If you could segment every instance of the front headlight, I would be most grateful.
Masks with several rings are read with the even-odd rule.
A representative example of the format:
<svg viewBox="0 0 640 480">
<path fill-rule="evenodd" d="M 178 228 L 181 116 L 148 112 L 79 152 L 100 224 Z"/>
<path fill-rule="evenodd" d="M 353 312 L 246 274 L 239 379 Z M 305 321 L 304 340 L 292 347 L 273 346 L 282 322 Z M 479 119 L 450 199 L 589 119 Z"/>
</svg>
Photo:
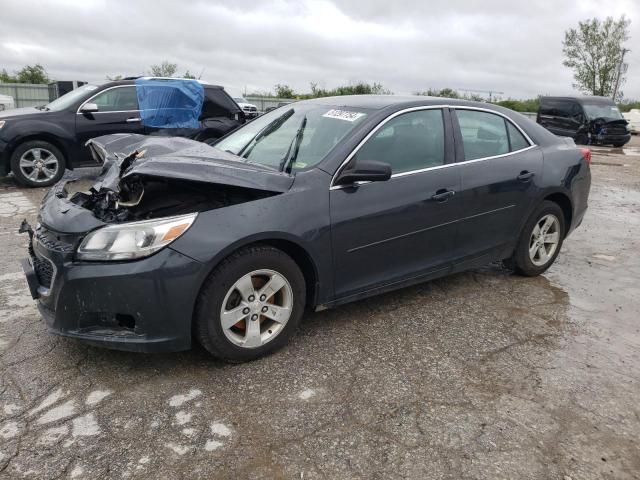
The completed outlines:
<svg viewBox="0 0 640 480">
<path fill-rule="evenodd" d="M 0 121 L 0 129 L 2 129 L 4 127 L 5 123 L 5 121 L 1 120 Z"/>
<path fill-rule="evenodd" d="M 77 249 L 77 259 L 84 260 L 103 261 L 136 259 L 148 256 L 163 248 L 186 232 L 197 217 L 197 213 L 186 215 L 134 222 L 103 227 L 88 234 Z"/>
</svg>

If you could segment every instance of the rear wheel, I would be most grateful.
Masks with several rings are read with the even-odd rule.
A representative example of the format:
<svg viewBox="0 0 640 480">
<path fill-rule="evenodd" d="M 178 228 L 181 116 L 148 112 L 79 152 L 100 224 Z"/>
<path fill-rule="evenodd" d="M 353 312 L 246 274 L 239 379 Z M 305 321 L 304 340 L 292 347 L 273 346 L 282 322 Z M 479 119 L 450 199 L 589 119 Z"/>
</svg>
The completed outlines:
<svg viewBox="0 0 640 480">
<path fill-rule="evenodd" d="M 214 356 L 232 362 L 248 361 L 272 352 L 284 346 L 295 331 L 301 319 L 305 304 L 305 283 L 303 275 L 295 262 L 282 251 L 268 246 L 257 246 L 240 250 L 222 262 L 211 274 L 201 290 L 195 313 L 195 334 L 200 344 Z"/>
<path fill-rule="evenodd" d="M 526 276 L 534 276 L 539 275 L 545 271 L 552 265 L 560 251 L 563 242 L 565 231 L 564 215 L 562 210 L 556 203 L 549 201 L 544 201 L 531 216 L 524 228 L 513 256 L 508 262 L 519 274 Z"/>
<path fill-rule="evenodd" d="M 26 142 L 16 148 L 11 157 L 11 169 L 17 181 L 24 186 L 35 187 L 44 187 L 52 185 L 58 181 L 62 176 L 64 172 L 66 164 L 65 158 L 58 148 L 51 144 L 44 141 L 35 140 Z"/>
</svg>

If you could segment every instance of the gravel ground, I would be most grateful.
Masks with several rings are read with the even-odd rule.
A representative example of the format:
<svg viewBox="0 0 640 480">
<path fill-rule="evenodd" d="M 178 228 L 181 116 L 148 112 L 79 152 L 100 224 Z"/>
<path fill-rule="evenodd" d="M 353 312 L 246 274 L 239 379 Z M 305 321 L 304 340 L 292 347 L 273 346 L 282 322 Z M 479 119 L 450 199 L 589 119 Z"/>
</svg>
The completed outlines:
<svg viewBox="0 0 640 480">
<path fill-rule="evenodd" d="M 25 255 L 25 237 L 16 234 L 21 218 L 34 219 L 43 190 L 18 189 L 11 178 L 0 180 L 0 434 L 0 478 L 281 478 L 586 479 L 639 479 L 640 465 L 640 218 L 640 140 L 636 137 L 625 155 L 619 150 L 595 149 L 590 207 L 582 226 L 567 240 L 557 262 L 543 277 L 522 279 L 494 265 L 308 316 L 290 346 L 275 355 L 244 365 L 228 365 L 212 360 L 199 348 L 179 354 L 149 355 L 101 350 L 48 334 L 30 297 L 17 260 Z"/>
</svg>

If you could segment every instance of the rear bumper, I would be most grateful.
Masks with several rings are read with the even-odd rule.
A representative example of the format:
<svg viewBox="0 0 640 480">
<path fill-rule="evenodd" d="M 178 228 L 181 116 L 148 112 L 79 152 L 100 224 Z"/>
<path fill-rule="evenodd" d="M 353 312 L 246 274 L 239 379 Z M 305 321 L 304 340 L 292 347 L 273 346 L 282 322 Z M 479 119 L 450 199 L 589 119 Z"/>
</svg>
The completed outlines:
<svg viewBox="0 0 640 480">
<path fill-rule="evenodd" d="M 169 248 L 164 249 L 150 257 L 136 261 L 104 263 L 74 262 L 56 252 L 48 251 L 36 241 L 33 246 L 37 258 L 47 258 L 54 265 L 54 274 L 50 285 L 40 285 L 37 273 L 33 273 L 33 260 L 22 263 L 32 295 L 38 299 L 38 307 L 51 333 L 80 340 L 92 345 L 121 350 L 144 352 L 164 352 L 185 350 L 191 347 L 191 325 L 193 312 L 198 292 L 206 273 L 202 264 Z"/>
</svg>

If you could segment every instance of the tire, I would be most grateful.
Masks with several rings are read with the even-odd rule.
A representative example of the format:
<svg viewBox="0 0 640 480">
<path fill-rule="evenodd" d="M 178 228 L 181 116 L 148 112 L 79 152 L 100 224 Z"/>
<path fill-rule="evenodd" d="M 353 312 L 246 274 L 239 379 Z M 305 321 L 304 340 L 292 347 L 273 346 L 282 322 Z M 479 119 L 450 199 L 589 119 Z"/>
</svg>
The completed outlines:
<svg viewBox="0 0 640 480">
<path fill-rule="evenodd" d="M 513 256 L 505 263 L 512 268 L 519 274 L 525 276 L 536 276 L 541 274 L 552 265 L 560 252 L 566 231 L 564 213 L 557 203 L 549 201 L 543 201 L 530 217 L 522 231 L 515 250 Z M 544 257 L 540 247 L 536 248 L 536 238 L 542 239 L 553 239 L 549 236 L 534 238 L 534 229 L 540 228 L 542 219 L 555 218 L 553 226 L 547 230 L 548 235 L 557 234 L 557 242 L 555 248 L 551 249 L 551 243 L 543 242 L 544 253 L 548 254 Z M 535 252 L 531 255 L 530 250 L 535 248 Z"/>
<path fill-rule="evenodd" d="M 249 361 L 273 352 L 286 345 L 300 323 L 306 302 L 306 289 L 304 277 L 295 261 L 281 250 L 265 245 L 244 248 L 231 255 L 215 268 L 204 283 L 196 304 L 194 323 L 194 334 L 198 342 L 210 353 L 217 358 L 234 363 Z M 284 285 L 275 293 L 266 293 L 264 299 L 259 296 L 260 291 L 270 280 L 274 280 L 271 285 Z M 281 323 L 275 321 L 271 317 L 275 311 L 284 312 L 280 317 Z M 249 284 L 246 280 L 249 274 L 255 274 Z M 250 296 L 253 291 L 256 295 L 253 301 Z M 228 313 L 231 320 L 222 319 Z M 240 285 L 244 293 L 236 287 Z M 286 312 L 290 315 L 284 320 Z M 239 321 L 230 326 L 235 319 Z M 287 283 L 283 284 L 282 277 Z"/>
<path fill-rule="evenodd" d="M 613 143 L 613 147 L 618 148 L 619 148 L 623 147 L 626 143 L 627 142 L 624 142 L 620 143 Z"/>
<path fill-rule="evenodd" d="M 575 143 L 578 145 L 587 145 L 589 144 L 589 140 L 586 134 L 578 134 L 574 139 Z"/>
<path fill-rule="evenodd" d="M 10 161 L 11 169 L 18 183 L 24 186 L 31 187 L 47 187 L 52 185 L 58 181 L 64 173 L 66 166 L 66 159 L 60 150 L 49 142 L 34 140 L 23 143 L 14 150 Z"/>
</svg>

